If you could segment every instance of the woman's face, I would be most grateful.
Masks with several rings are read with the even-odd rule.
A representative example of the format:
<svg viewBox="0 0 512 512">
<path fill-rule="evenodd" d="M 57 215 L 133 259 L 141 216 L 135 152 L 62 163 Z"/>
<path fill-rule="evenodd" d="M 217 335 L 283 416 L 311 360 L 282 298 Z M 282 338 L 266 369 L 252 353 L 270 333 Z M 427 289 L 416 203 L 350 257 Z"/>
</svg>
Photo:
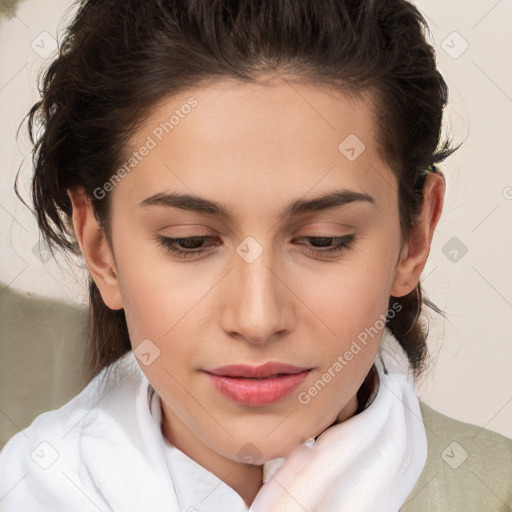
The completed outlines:
<svg viewBox="0 0 512 512">
<path fill-rule="evenodd" d="M 390 295 L 402 295 L 414 288 L 392 290 L 401 246 L 396 178 L 378 150 L 376 120 L 365 98 L 353 99 L 316 87 L 274 80 L 262 86 L 226 80 L 183 93 L 162 102 L 132 140 L 130 151 L 136 152 L 111 192 L 112 206 L 111 228 L 117 299 L 101 291 L 110 308 L 124 308 L 132 344 L 145 374 L 162 399 L 166 430 L 178 446 L 200 447 L 235 461 L 251 460 L 260 463 L 285 454 L 311 436 L 316 436 L 333 423 L 353 416 L 357 403 L 355 395 L 371 367 L 379 345 Z M 307 369 L 300 378 L 280 377 L 270 381 L 212 378 L 204 370 L 235 364 L 258 366 L 271 360 Z M 283 396 L 271 395 L 293 380 L 296 386 Z M 199 238 L 171 243 L 166 238 Z M 224 383 L 222 393 L 213 381 Z"/>
</svg>

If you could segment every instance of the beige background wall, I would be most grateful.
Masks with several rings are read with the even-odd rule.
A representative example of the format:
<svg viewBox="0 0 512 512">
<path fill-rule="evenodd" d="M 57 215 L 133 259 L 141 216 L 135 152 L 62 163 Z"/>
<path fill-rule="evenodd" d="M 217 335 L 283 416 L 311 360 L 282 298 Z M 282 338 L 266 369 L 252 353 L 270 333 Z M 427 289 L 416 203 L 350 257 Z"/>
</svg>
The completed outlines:
<svg viewBox="0 0 512 512">
<path fill-rule="evenodd" d="M 431 299 L 447 313 L 446 321 L 432 313 L 430 344 L 435 364 L 419 387 L 420 395 L 429 405 L 455 418 L 480 425 L 512 437 L 512 68 L 510 27 L 512 23 L 512 2 L 508 0 L 420 0 L 417 4 L 430 22 L 440 68 L 448 82 L 451 93 L 446 128 L 464 146 L 442 166 L 447 180 L 447 192 L 443 215 L 433 241 L 430 258 L 423 275 L 424 288 Z M 22 190 L 27 198 L 30 172 L 30 146 L 23 132 L 18 144 L 14 138 L 19 122 L 37 96 L 35 77 L 44 60 L 52 57 L 60 19 L 72 3 L 64 0 L 25 0 L 20 2 L 16 18 L 0 20 L 0 142 L 2 149 L 2 170 L 0 176 L 0 302 L 2 321 L 0 336 L 0 428 L 5 435 L 25 426 L 36 408 L 56 407 L 75 394 L 81 385 L 72 368 L 59 377 L 68 358 L 75 366 L 80 348 L 66 345 L 67 333 L 60 324 L 55 344 L 42 348 L 37 345 L 38 324 L 30 326 L 34 335 L 22 345 L 7 342 L 17 321 L 8 308 L 10 289 L 26 292 L 80 306 L 85 301 L 84 272 L 79 268 L 61 261 L 63 269 L 38 249 L 38 233 L 30 214 L 14 195 L 12 184 L 17 169 L 22 164 Z M 66 383 L 54 390 L 58 378 Z"/>
</svg>

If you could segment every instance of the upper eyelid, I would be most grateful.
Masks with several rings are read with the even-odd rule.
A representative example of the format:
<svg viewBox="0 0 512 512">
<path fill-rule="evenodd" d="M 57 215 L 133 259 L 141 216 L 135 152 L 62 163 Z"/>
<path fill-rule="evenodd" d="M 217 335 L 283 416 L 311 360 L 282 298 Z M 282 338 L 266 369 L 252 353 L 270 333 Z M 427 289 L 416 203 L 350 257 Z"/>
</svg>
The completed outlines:
<svg viewBox="0 0 512 512">
<path fill-rule="evenodd" d="M 312 214 L 304 214 L 304 217 L 300 220 L 295 219 L 285 226 L 279 227 L 277 233 L 291 233 L 294 235 L 302 230 L 308 231 L 313 230 L 326 230 L 330 235 L 300 235 L 303 236 L 342 236 L 346 234 L 346 230 L 355 230 L 361 223 L 365 219 L 360 219 L 354 222 L 344 222 L 339 218 L 334 218 L 331 216 L 332 212 L 315 212 Z M 231 236 L 235 234 L 232 226 L 228 226 L 224 224 L 219 224 L 214 220 L 212 225 L 204 224 L 197 218 L 198 222 L 179 222 L 171 224 L 160 224 L 160 226 L 155 226 L 158 232 L 171 238 L 181 238 L 212 235 Z M 165 235 L 165 230 L 184 230 L 184 234 L 173 234 Z M 331 234 L 334 229 L 342 229 L 344 232 L 338 235 Z M 316 218 L 321 213 L 327 214 L 327 218 Z M 185 230 L 193 231 L 197 230 L 201 234 L 190 233 L 189 235 Z M 275 224 L 267 233 L 274 230 Z"/>
<path fill-rule="evenodd" d="M 331 226 L 343 227 L 346 230 L 352 230 L 356 229 L 356 226 L 337 222 L 327 221 L 323 222 L 315 221 L 317 222 L 312 221 L 298 227 L 295 225 L 290 227 L 294 237 L 302 230 L 306 231 L 306 233 L 299 236 L 314 237 L 321 237 L 330 236 L 334 237 L 345 236 L 351 233 L 333 234 L 334 229 L 322 225 L 327 224 Z M 174 228 L 183 228 L 192 230 L 200 230 L 200 233 L 188 233 L 167 235 L 162 233 L 162 236 L 166 236 L 169 238 L 186 238 L 205 237 L 212 236 L 227 235 L 227 233 L 218 230 L 218 229 L 200 225 L 190 224 L 195 227 L 190 228 L 189 225 L 183 225 L 169 226 L 159 229 L 159 231 Z M 328 234 L 308 234 L 308 232 L 316 231 L 317 230 L 325 231 Z"/>
<path fill-rule="evenodd" d="M 199 239 L 214 239 L 219 237 L 215 235 L 193 234 L 189 234 L 185 235 L 173 236 L 163 235 L 159 235 L 158 238 L 161 239 L 176 240 Z M 349 233 L 345 234 L 308 234 L 298 235 L 293 238 L 332 238 L 336 239 L 343 238 L 349 238 L 356 235 L 353 233 Z"/>
</svg>

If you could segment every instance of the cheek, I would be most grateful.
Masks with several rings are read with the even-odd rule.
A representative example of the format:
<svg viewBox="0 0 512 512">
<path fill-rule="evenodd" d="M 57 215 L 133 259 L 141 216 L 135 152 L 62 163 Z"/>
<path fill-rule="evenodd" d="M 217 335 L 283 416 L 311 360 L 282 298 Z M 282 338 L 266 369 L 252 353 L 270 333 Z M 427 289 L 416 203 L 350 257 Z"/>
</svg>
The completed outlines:
<svg viewBox="0 0 512 512">
<path fill-rule="evenodd" d="M 295 281 L 301 284 L 296 293 L 303 301 L 317 316 L 317 320 L 324 320 L 325 326 L 336 333 L 336 337 L 346 339 L 356 334 L 361 330 L 374 324 L 381 314 L 387 310 L 390 292 L 392 272 L 386 259 L 379 259 L 370 255 L 366 257 L 350 258 L 339 264 L 333 264 L 328 271 L 307 273 L 300 279 Z"/>
<path fill-rule="evenodd" d="M 161 336 L 165 324 L 169 325 L 173 319 L 168 317 L 183 303 L 183 299 L 180 295 L 180 290 L 184 289 L 180 273 L 169 274 L 167 270 L 168 266 L 160 254 L 155 242 L 145 239 L 135 232 L 132 237 L 138 243 L 132 243 L 126 238 L 120 235 L 116 241 L 117 248 L 116 255 L 116 265 L 123 304 L 129 329 L 137 332 L 137 337 Z M 131 340 L 136 343 L 137 339 Z"/>
<path fill-rule="evenodd" d="M 163 336 L 172 326 L 172 318 L 169 312 L 175 310 L 172 293 L 166 293 L 166 286 L 162 286 L 162 281 L 157 279 L 158 273 L 155 268 L 151 273 L 146 266 L 133 265 L 129 258 L 121 258 L 117 263 L 118 276 L 127 326 L 132 346 L 134 350 L 144 339 L 149 339 L 160 347 Z"/>
<path fill-rule="evenodd" d="M 134 347 L 143 339 L 147 338 L 154 339 L 160 338 L 165 331 L 165 324 L 169 323 L 168 316 L 163 314 L 163 305 L 167 303 L 168 310 L 173 305 L 168 303 L 167 298 L 161 289 L 157 288 L 152 280 L 155 276 L 149 275 L 144 271 L 136 272 L 132 272 L 129 268 L 121 267 L 118 273 L 126 320 L 132 343 Z"/>
<path fill-rule="evenodd" d="M 196 335 L 204 330 L 207 317 L 207 310 L 210 305 L 209 294 L 215 281 L 209 275 L 198 279 L 197 271 L 187 269 L 169 261 L 150 250 L 142 256 L 135 251 L 118 259 L 118 275 L 130 339 L 134 348 L 145 339 L 149 339 L 156 345 L 164 356 L 172 345 L 173 355 L 170 359 L 171 364 L 178 359 L 178 353 L 192 353 L 197 345 L 192 341 Z M 137 261 L 146 261 L 146 264 L 136 264 Z"/>
</svg>

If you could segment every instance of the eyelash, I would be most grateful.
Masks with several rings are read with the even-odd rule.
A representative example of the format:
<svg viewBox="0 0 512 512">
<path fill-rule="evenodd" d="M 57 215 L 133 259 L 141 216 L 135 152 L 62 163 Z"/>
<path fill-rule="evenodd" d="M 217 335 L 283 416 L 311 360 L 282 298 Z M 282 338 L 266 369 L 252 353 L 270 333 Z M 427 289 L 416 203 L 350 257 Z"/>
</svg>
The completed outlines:
<svg viewBox="0 0 512 512">
<path fill-rule="evenodd" d="M 204 248 L 184 250 L 174 246 L 173 244 L 180 242 L 197 241 L 203 242 L 208 240 L 212 240 L 216 237 L 210 236 L 198 236 L 179 238 L 173 238 L 162 236 L 157 236 L 158 243 L 168 251 L 173 253 L 181 257 L 187 257 L 204 253 Z M 349 249 L 356 239 L 354 234 L 342 236 L 300 237 L 311 240 L 328 240 L 339 241 L 337 246 L 327 249 L 310 249 L 307 251 L 316 255 L 335 255 L 335 254 Z"/>
</svg>

